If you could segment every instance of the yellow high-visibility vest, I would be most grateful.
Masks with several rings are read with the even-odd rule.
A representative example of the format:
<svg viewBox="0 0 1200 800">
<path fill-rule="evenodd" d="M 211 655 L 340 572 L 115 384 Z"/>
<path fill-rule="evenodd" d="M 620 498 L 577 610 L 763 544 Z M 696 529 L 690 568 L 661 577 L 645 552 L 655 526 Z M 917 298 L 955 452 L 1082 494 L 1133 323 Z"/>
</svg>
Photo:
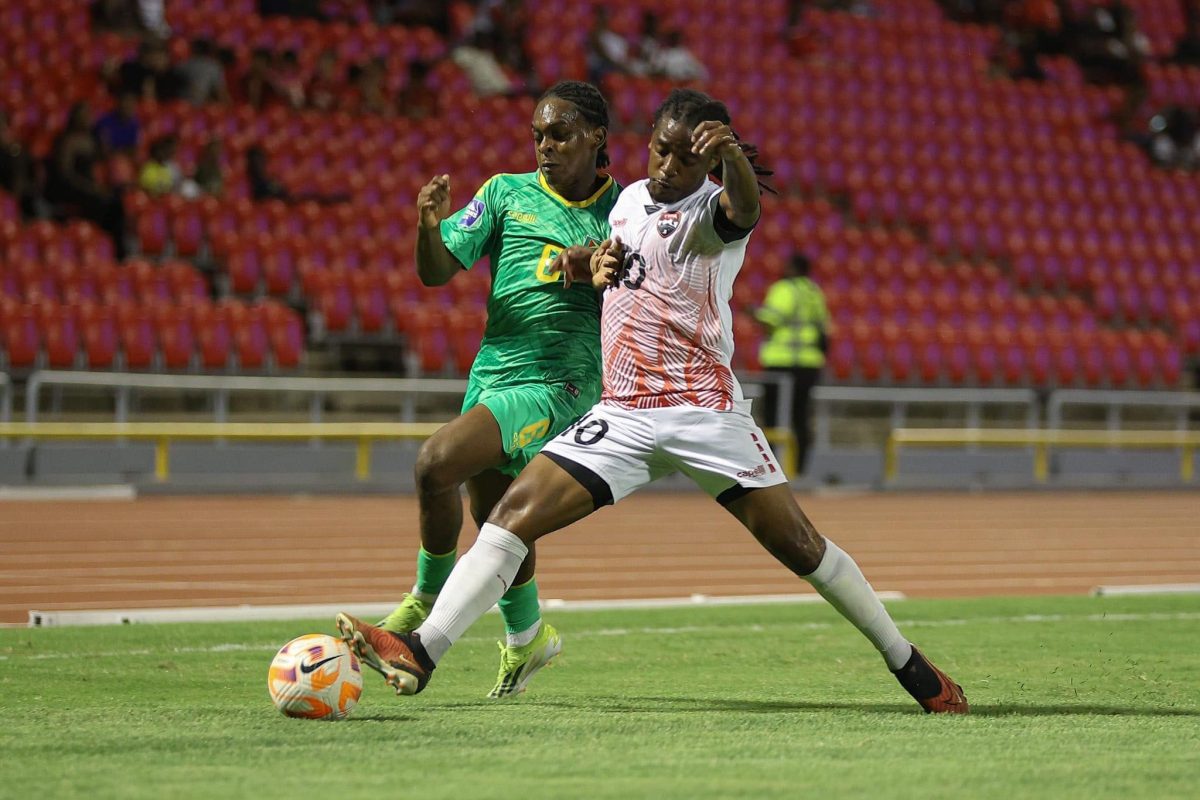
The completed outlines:
<svg viewBox="0 0 1200 800">
<path fill-rule="evenodd" d="M 822 368 L 825 363 L 825 356 L 819 345 L 821 333 L 829 329 L 829 315 L 822 290 L 808 277 L 796 277 L 781 280 L 771 286 L 761 307 L 755 312 L 756 318 L 771 328 L 770 336 L 763 342 L 760 352 L 760 361 L 763 366 L 785 368 L 799 367 Z"/>
</svg>

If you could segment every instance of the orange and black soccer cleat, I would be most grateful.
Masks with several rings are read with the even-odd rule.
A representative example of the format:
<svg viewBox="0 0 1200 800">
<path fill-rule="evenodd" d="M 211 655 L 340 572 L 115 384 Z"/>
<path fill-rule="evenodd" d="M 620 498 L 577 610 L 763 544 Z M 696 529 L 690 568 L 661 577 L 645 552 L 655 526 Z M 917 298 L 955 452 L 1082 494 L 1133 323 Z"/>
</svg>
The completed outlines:
<svg viewBox="0 0 1200 800">
<path fill-rule="evenodd" d="M 351 646 L 365 664 L 384 676 L 388 685 L 393 686 L 397 694 L 414 695 L 424 689 L 435 666 L 421 645 L 417 633 L 399 634 L 390 632 L 341 612 L 335 619 L 342 639 Z"/>
<path fill-rule="evenodd" d="M 913 645 L 912 655 L 903 668 L 892 671 L 902 686 L 922 707 L 928 713 L 966 714 L 970 708 L 961 687 L 935 666 Z"/>
</svg>

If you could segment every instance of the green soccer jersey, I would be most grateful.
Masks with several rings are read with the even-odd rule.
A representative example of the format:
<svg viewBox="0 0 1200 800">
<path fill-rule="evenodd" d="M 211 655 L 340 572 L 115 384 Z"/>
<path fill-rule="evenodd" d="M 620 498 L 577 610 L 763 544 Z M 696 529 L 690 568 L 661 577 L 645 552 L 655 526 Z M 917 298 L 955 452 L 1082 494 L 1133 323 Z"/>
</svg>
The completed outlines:
<svg viewBox="0 0 1200 800">
<path fill-rule="evenodd" d="M 448 250 L 468 269 L 485 255 L 490 256 L 492 285 L 487 307 L 488 319 L 482 344 L 471 371 L 471 380 L 490 387 L 538 382 L 598 381 L 601 373 L 599 330 L 600 301 L 589 282 L 577 282 L 564 291 L 562 275 L 550 269 L 557 255 L 567 246 L 597 244 L 608 236 L 608 215 L 620 191 L 610 176 L 590 198 L 577 202 L 566 200 L 551 189 L 539 172 L 497 175 L 486 181 L 468 205 L 441 223 L 441 236 Z"/>
</svg>

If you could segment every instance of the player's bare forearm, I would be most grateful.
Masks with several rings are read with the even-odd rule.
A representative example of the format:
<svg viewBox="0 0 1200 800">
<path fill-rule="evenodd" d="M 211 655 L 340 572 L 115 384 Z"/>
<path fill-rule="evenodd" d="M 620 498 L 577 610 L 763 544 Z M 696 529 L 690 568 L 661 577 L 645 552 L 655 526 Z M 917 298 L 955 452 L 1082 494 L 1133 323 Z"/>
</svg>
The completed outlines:
<svg viewBox="0 0 1200 800">
<path fill-rule="evenodd" d="M 758 221 L 760 211 L 758 182 L 752 164 L 741 148 L 737 137 L 728 125 L 714 120 L 708 120 L 698 124 L 692 131 L 692 152 L 704 157 L 715 156 L 721 160 L 724 189 L 719 198 L 723 211 L 730 222 L 741 228 L 750 228 Z"/>
<path fill-rule="evenodd" d="M 435 177 L 420 189 L 417 200 L 418 214 L 418 234 L 415 252 L 418 275 L 423 284 L 430 287 L 444 285 L 460 271 L 461 265 L 445 245 L 441 235 L 440 222 L 450 216 L 450 175 L 444 174 Z"/>
<path fill-rule="evenodd" d="M 424 226 L 419 226 L 415 254 L 418 275 L 423 285 L 430 287 L 440 286 L 449 282 L 461 269 L 461 265 L 445 246 L 439 227 L 428 228 Z"/>
<path fill-rule="evenodd" d="M 760 214 L 760 193 L 756 175 L 749 160 L 739 147 L 728 149 L 722 157 L 724 190 L 721 202 L 729 221 L 741 228 L 749 228 L 757 222 Z"/>
</svg>

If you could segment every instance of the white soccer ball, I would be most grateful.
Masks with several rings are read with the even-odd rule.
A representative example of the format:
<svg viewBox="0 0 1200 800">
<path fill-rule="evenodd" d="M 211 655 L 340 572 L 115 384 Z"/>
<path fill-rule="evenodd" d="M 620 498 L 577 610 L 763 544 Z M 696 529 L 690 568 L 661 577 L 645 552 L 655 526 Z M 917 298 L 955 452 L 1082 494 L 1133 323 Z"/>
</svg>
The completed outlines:
<svg viewBox="0 0 1200 800">
<path fill-rule="evenodd" d="M 337 720 L 346 717 L 357 704 L 362 688 L 361 666 L 357 655 L 341 640 L 325 634 L 307 634 L 294 639 L 281 648 L 272 661 L 268 676 L 268 689 L 275 706 L 286 716 L 312 719 Z"/>
</svg>

